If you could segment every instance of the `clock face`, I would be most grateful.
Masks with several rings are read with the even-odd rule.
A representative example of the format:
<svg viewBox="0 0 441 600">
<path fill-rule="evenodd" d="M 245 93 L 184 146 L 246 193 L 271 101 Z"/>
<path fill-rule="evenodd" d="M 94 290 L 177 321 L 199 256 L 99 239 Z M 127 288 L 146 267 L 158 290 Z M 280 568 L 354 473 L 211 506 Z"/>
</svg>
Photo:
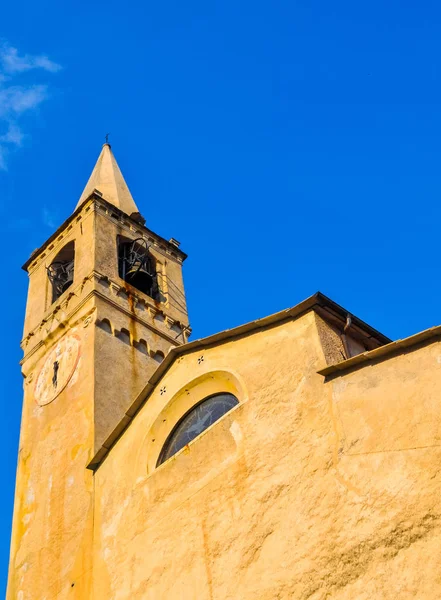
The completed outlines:
<svg viewBox="0 0 441 600">
<path fill-rule="evenodd" d="M 34 396 L 38 405 L 43 406 L 53 401 L 63 390 L 69 382 L 77 366 L 80 354 L 80 343 L 78 337 L 71 334 L 62 338 L 50 352 L 37 376 L 34 392 Z"/>
</svg>

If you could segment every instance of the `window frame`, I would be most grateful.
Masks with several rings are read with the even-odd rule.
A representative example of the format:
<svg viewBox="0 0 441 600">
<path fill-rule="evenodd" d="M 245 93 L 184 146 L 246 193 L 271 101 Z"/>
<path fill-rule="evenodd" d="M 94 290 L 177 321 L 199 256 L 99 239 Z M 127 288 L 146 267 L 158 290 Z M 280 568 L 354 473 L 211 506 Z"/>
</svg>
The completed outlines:
<svg viewBox="0 0 441 600">
<path fill-rule="evenodd" d="M 236 395 L 230 392 L 224 391 L 220 391 L 206 396 L 194 404 L 180 417 L 166 438 L 163 444 L 156 463 L 156 468 L 157 468 L 172 458 L 190 443 L 192 443 L 210 428 L 218 422 L 233 409 L 240 405 L 240 402 Z M 174 437 L 177 431 L 184 421 L 192 412 L 196 411 L 200 405 L 218 396 L 228 396 L 234 399 L 235 403 L 231 407 L 199 433 L 191 440 L 185 444 L 174 453 L 167 457 L 165 456 L 169 450 Z"/>
</svg>

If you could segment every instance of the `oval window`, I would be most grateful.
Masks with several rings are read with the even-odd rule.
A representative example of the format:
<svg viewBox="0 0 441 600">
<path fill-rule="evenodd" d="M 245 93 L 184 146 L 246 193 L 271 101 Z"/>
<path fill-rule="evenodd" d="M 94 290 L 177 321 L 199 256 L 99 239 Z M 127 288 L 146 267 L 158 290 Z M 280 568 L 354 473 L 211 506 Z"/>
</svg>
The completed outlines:
<svg viewBox="0 0 441 600">
<path fill-rule="evenodd" d="M 158 466 L 171 457 L 234 407 L 238 404 L 237 398 L 233 395 L 229 393 L 221 393 L 206 398 L 191 408 L 177 424 L 170 434 L 165 443 L 158 460 L 156 466 Z"/>
</svg>

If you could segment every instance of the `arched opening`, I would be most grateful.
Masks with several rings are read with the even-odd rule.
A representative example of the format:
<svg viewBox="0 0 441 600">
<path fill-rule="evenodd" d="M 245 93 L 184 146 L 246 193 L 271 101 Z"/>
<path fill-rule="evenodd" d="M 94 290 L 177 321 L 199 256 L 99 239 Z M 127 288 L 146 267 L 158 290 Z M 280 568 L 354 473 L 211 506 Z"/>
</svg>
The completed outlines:
<svg viewBox="0 0 441 600">
<path fill-rule="evenodd" d="M 131 240 L 122 236 L 118 236 L 118 260 L 119 276 L 131 285 L 152 298 L 158 300 L 158 288 L 156 266 L 156 261 L 149 251 L 147 242 L 142 238 Z"/>
<path fill-rule="evenodd" d="M 148 355 L 148 347 L 147 343 L 144 339 L 140 339 L 140 340 L 134 343 L 135 347 L 142 353 L 146 355 Z"/>
<path fill-rule="evenodd" d="M 112 327 L 110 321 L 106 318 L 104 318 L 97 323 L 98 327 L 99 327 L 103 330 L 108 333 L 112 333 Z"/>
<path fill-rule="evenodd" d="M 47 272 L 52 288 L 52 303 L 56 300 L 72 285 L 74 276 L 75 243 L 73 240 L 61 249 L 49 267 L 47 267 Z"/>
<path fill-rule="evenodd" d="M 127 329 L 123 328 L 121 328 L 121 330 L 115 332 L 115 337 L 116 337 L 125 343 L 129 345 L 131 345 L 131 340 L 130 333 Z"/>
<path fill-rule="evenodd" d="M 239 403 L 237 398 L 232 393 L 218 393 L 205 398 L 190 409 L 178 422 L 171 432 L 164 445 L 158 459 L 156 467 L 160 465 L 192 441 L 210 426 L 233 408 Z"/>
<path fill-rule="evenodd" d="M 153 359 L 160 363 L 164 360 L 165 356 L 163 352 L 159 350 L 158 351 L 157 350 L 153 356 Z"/>
</svg>

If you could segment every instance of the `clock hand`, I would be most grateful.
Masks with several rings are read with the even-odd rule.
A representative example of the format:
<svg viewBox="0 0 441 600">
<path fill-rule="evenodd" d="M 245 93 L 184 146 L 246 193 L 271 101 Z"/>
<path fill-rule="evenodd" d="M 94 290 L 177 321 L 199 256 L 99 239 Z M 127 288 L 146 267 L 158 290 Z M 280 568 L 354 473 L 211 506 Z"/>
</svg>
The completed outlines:
<svg viewBox="0 0 441 600">
<path fill-rule="evenodd" d="M 56 360 L 53 364 L 53 373 L 52 382 L 55 389 L 57 386 L 57 379 L 59 367 L 59 362 Z"/>
</svg>

